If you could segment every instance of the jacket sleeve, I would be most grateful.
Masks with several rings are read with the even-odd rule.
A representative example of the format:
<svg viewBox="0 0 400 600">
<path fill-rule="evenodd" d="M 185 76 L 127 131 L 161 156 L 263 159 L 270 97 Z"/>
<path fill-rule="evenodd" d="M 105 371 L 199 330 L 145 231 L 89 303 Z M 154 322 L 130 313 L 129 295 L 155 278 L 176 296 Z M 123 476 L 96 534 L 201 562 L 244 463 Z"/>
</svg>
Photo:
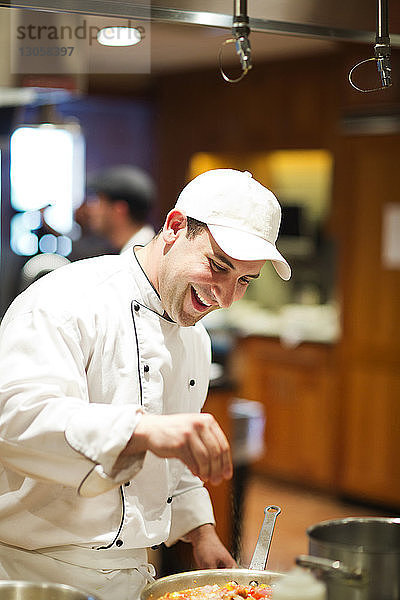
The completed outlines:
<svg viewBox="0 0 400 600">
<path fill-rule="evenodd" d="M 188 468 L 185 467 L 183 475 L 177 488 L 172 498 L 172 516 L 170 534 L 165 544 L 169 547 L 180 539 L 185 541 L 185 535 L 190 531 L 198 527 L 207 523 L 215 524 L 215 522 L 211 500 L 208 491 L 204 486 L 201 480 L 193 475 Z"/>
<path fill-rule="evenodd" d="M 5 319 L 1 329 L 0 340 L 0 448 L 1 462 L 8 468 L 28 477 L 76 488 L 79 494 L 86 496 L 94 496 L 116 487 L 136 474 L 141 469 L 144 454 L 117 473 L 113 473 L 113 468 L 120 453 L 126 446 L 140 418 L 140 408 L 134 404 L 122 405 L 100 404 L 89 402 L 85 373 L 86 364 L 77 330 L 72 323 L 62 319 L 58 321 L 44 310 L 37 308 Z"/>
</svg>

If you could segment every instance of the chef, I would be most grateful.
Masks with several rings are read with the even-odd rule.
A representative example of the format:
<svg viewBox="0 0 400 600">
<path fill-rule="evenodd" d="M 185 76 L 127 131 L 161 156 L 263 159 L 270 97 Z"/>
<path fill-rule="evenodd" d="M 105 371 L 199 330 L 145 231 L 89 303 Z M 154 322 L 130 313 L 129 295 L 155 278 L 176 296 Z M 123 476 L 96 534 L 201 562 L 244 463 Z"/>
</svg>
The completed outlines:
<svg viewBox="0 0 400 600">
<path fill-rule="evenodd" d="M 212 416 L 200 412 L 207 393 L 211 352 L 209 338 L 199 319 L 211 311 L 229 306 L 243 296 L 250 281 L 258 276 L 265 261 L 269 259 L 282 279 L 290 279 L 290 268 L 275 246 L 280 222 L 280 206 L 274 195 L 245 172 L 221 168 L 198 176 L 184 188 L 158 235 L 148 244 L 120 254 L 77 261 L 42 278 L 15 299 L 2 321 L 0 332 L 0 568 L 1 578 L 68 583 L 87 591 L 102 600 L 133 600 L 155 572 L 147 560 L 147 548 L 181 539 L 191 543 L 198 568 L 232 567 L 236 564 L 215 533 L 212 505 L 203 481 L 216 484 L 232 475 L 230 449 L 224 434 Z"/>
</svg>

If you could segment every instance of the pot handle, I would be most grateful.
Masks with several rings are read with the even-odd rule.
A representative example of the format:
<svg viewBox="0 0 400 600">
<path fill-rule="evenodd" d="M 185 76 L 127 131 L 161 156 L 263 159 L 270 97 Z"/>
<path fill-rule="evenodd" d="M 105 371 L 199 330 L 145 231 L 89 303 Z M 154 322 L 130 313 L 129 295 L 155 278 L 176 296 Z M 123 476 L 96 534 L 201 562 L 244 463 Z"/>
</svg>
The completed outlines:
<svg viewBox="0 0 400 600">
<path fill-rule="evenodd" d="M 358 584 L 359 585 L 365 583 L 365 575 L 360 569 L 354 568 L 355 569 L 350 568 L 338 560 L 332 560 L 320 557 L 305 555 L 299 555 L 296 559 L 296 564 L 302 567 L 308 568 L 312 570 L 319 570 L 322 575 L 339 579 L 343 579 L 350 583 Z"/>
<path fill-rule="evenodd" d="M 266 566 L 268 556 L 276 518 L 281 512 L 281 508 L 274 505 L 270 505 L 264 509 L 264 518 L 254 552 L 248 569 L 257 570 L 264 570 Z"/>
</svg>

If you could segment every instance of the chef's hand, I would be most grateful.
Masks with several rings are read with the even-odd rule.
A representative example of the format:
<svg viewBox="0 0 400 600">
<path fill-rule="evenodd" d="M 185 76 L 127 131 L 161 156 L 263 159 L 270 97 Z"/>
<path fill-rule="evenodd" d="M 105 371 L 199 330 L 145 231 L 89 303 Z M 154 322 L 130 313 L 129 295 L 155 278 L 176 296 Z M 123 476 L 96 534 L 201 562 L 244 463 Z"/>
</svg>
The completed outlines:
<svg viewBox="0 0 400 600">
<path fill-rule="evenodd" d="M 219 483 L 224 479 L 229 479 L 232 475 L 232 464 L 229 444 L 224 433 L 212 415 L 205 413 L 195 414 L 154 415 L 143 415 L 130 441 L 122 454 L 126 455 L 140 453 L 149 450 L 161 458 L 178 458 L 188 466 L 192 473 L 204 481 L 208 481 L 214 485 Z"/>
<path fill-rule="evenodd" d="M 233 558 L 220 540 L 212 524 L 205 524 L 193 530 L 185 535 L 185 541 L 191 542 L 193 550 L 193 556 L 197 567 L 201 569 L 218 568 L 235 568 L 238 566 Z"/>
</svg>

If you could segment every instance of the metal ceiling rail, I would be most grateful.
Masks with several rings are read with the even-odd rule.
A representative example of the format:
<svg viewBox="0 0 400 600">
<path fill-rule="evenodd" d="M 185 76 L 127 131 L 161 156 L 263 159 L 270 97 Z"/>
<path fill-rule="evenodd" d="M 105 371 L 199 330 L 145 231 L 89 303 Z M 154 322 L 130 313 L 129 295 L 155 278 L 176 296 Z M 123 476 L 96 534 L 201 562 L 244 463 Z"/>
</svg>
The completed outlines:
<svg viewBox="0 0 400 600">
<path fill-rule="evenodd" d="M 126 18 L 166 23 L 199 25 L 211 27 L 232 29 L 232 15 L 212 12 L 179 10 L 166 7 L 157 7 L 115 0 L 41 0 L 21 1 L 0 2 L 0 7 L 38 10 L 117 18 Z M 334 41 L 346 41 L 368 43 L 374 42 L 376 32 L 339 28 L 321 25 L 262 19 L 250 19 L 250 27 L 253 32 L 283 34 Z M 400 46 L 400 34 L 391 34 L 391 46 Z"/>
</svg>

